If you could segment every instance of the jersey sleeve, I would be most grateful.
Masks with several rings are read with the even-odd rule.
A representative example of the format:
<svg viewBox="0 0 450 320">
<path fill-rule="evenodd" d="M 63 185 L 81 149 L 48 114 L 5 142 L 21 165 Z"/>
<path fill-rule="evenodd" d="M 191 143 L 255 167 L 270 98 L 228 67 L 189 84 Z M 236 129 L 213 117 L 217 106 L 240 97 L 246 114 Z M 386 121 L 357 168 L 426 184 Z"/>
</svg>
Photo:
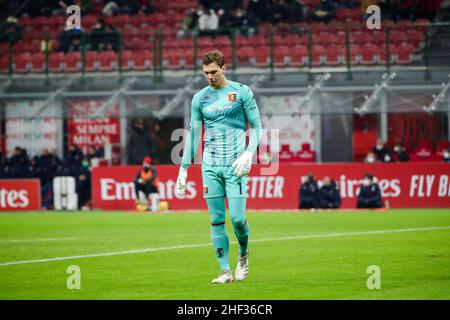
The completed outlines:
<svg viewBox="0 0 450 320">
<path fill-rule="evenodd" d="M 249 143 L 246 150 L 250 152 L 254 154 L 260 142 L 262 135 L 262 125 L 260 117 L 259 109 L 256 102 L 254 95 L 250 88 L 247 86 L 243 86 L 242 95 L 244 111 L 245 111 L 246 117 L 252 129 L 250 136 Z"/>
<path fill-rule="evenodd" d="M 191 116 L 189 132 L 185 144 L 181 165 L 185 170 L 189 167 L 197 151 L 201 135 L 202 127 L 203 116 L 200 109 L 200 102 L 197 94 L 192 98 L 191 109 Z"/>
</svg>

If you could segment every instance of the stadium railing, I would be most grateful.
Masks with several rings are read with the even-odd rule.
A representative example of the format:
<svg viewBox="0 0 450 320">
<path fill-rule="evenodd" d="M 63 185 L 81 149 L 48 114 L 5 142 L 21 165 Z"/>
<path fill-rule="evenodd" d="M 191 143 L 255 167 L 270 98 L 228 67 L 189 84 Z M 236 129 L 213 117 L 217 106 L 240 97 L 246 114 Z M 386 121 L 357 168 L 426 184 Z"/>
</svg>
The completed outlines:
<svg viewBox="0 0 450 320">
<path fill-rule="evenodd" d="M 425 78 L 429 77 L 431 39 L 438 29 L 450 30 L 450 23 L 431 23 L 419 20 L 413 23 L 408 21 L 390 22 L 382 22 L 382 30 L 368 30 L 360 24 L 334 24 L 326 25 L 322 23 L 265 25 L 260 26 L 254 35 L 243 35 L 240 29 L 220 29 L 212 36 L 201 35 L 196 30 L 187 35 L 181 36 L 176 33 L 180 30 L 151 30 L 133 29 L 112 33 L 97 33 L 96 37 L 107 36 L 114 50 L 96 51 L 92 35 L 86 32 L 79 32 L 78 52 L 59 52 L 58 33 L 39 35 L 14 43 L 10 42 L 2 44 L 1 52 L 8 52 L 0 58 L 0 72 L 7 75 L 34 73 L 44 74 L 48 78 L 50 73 L 80 73 L 83 78 L 87 72 L 117 72 L 121 83 L 125 71 L 153 71 L 154 82 L 162 82 L 165 70 L 189 70 L 195 73 L 200 71 L 201 63 L 200 58 L 203 52 L 216 48 L 222 50 L 229 59 L 228 64 L 232 72 L 244 67 L 250 67 L 268 70 L 271 79 L 275 79 L 277 71 L 281 68 L 308 72 L 312 80 L 312 70 L 316 68 L 338 68 L 342 71 L 346 71 L 348 79 L 352 79 L 352 73 L 355 68 L 385 68 L 388 74 L 393 66 L 423 67 L 425 71 Z"/>
</svg>

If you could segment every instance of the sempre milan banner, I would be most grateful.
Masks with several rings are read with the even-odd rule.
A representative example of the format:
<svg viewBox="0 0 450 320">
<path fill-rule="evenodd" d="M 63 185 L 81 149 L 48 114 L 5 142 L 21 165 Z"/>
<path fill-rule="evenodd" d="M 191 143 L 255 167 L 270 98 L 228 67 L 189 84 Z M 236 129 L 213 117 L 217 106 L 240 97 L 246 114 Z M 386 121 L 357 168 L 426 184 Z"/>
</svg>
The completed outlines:
<svg viewBox="0 0 450 320">
<path fill-rule="evenodd" d="M 89 118 L 97 113 L 105 102 L 105 100 L 99 99 L 80 100 L 82 99 L 72 101 L 70 110 L 68 116 L 69 118 L 67 122 L 68 140 L 69 145 L 76 145 L 85 152 L 88 146 L 98 147 L 102 147 L 106 144 L 120 144 L 120 120 L 118 117 L 119 110 L 117 104 L 107 109 L 105 113 L 98 119 Z"/>
<path fill-rule="evenodd" d="M 253 165 L 248 184 L 248 208 L 255 209 L 293 209 L 298 208 L 298 194 L 301 176 L 311 172 L 318 180 L 328 175 L 335 180 L 339 187 L 342 200 L 342 208 L 355 208 L 357 195 L 362 178 L 365 173 L 372 173 L 378 178 L 383 200 L 389 202 L 390 207 L 397 208 L 432 207 L 450 207 L 450 164 L 442 163 L 401 163 L 383 164 L 342 163 L 338 164 L 280 164 L 279 168 L 269 175 L 264 175 L 262 166 Z M 140 168 L 139 166 L 120 166 L 118 167 L 102 167 L 94 168 L 92 175 L 92 196 L 94 208 L 109 210 L 135 210 L 135 200 L 133 179 Z M 200 165 L 190 166 L 185 199 L 178 199 L 174 192 L 179 166 L 161 165 L 156 167 L 161 180 L 160 191 L 161 200 L 167 200 L 171 209 L 206 209 L 206 204 L 202 196 L 201 169 Z"/>
<path fill-rule="evenodd" d="M 15 211 L 36 210 L 40 210 L 41 197 L 40 190 L 40 181 L 36 179 L 4 180 L 0 178 L 0 211 Z"/>
</svg>

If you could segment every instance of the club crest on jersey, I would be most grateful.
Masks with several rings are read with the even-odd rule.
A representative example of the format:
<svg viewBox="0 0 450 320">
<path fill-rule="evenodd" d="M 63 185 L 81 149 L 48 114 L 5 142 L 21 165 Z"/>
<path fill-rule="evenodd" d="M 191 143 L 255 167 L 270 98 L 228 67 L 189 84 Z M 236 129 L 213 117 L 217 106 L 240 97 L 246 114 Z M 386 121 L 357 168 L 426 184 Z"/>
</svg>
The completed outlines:
<svg viewBox="0 0 450 320">
<path fill-rule="evenodd" d="M 203 191 L 205 194 L 208 193 L 208 188 L 209 187 L 205 186 L 203 187 Z"/>
<path fill-rule="evenodd" d="M 237 99 L 237 93 L 235 92 L 229 92 L 228 95 L 228 101 L 231 102 L 236 101 Z"/>
</svg>

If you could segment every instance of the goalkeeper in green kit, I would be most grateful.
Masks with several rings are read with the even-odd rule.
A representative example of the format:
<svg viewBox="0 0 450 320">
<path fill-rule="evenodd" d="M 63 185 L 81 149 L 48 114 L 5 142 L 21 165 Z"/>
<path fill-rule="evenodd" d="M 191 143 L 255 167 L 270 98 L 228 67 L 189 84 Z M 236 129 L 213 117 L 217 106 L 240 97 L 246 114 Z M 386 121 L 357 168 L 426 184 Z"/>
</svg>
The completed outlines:
<svg viewBox="0 0 450 320">
<path fill-rule="evenodd" d="M 252 162 L 253 155 L 257 149 L 261 136 L 262 127 L 258 108 L 253 94 L 249 87 L 240 83 L 228 80 L 225 76 L 226 67 L 223 54 L 217 49 L 206 53 L 202 58 L 203 62 L 203 72 L 209 85 L 195 94 L 192 100 L 190 127 L 176 185 L 176 192 L 179 197 L 185 194 L 188 167 L 191 164 L 198 147 L 203 125 L 205 129 L 204 147 L 202 167 L 203 193 L 209 210 L 211 225 L 211 235 L 214 248 L 221 270 L 219 276 L 211 281 L 215 283 L 227 283 L 234 281 L 229 262 L 229 238 L 225 226 L 226 210 L 224 197 L 228 198 L 230 216 L 239 245 L 239 255 L 234 278 L 239 281 L 246 279 L 248 274 L 249 240 L 249 225 L 246 219 L 247 182 Z M 248 146 L 246 146 L 246 134 L 247 122 L 252 128 Z"/>
</svg>

